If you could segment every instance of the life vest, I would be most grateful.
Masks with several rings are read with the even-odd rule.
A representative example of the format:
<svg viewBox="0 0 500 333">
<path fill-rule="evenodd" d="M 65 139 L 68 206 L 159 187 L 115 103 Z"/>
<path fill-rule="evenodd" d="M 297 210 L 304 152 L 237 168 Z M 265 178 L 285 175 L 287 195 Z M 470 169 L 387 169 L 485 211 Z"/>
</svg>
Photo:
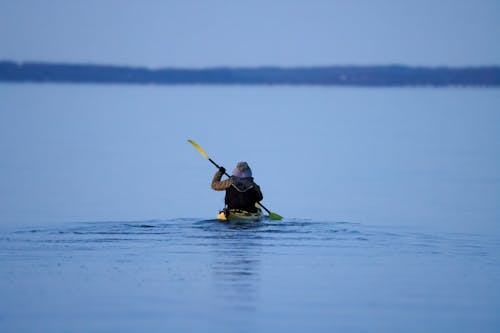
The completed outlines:
<svg viewBox="0 0 500 333">
<path fill-rule="evenodd" d="M 243 210 L 249 212 L 256 212 L 257 210 L 255 204 L 262 200 L 262 195 L 259 186 L 253 182 L 253 177 L 240 178 L 233 176 L 231 176 L 233 183 L 230 187 L 226 189 L 225 202 L 227 208 L 232 209 L 238 209 Z"/>
</svg>

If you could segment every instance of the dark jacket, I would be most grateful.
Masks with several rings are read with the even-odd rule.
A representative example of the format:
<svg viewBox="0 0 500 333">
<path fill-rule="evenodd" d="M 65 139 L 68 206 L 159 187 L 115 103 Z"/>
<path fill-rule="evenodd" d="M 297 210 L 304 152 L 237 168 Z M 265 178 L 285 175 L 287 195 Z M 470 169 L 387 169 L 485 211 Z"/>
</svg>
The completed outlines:
<svg viewBox="0 0 500 333">
<path fill-rule="evenodd" d="M 256 212 L 257 210 L 255 204 L 263 199 L 263 196 L 259 186 L 254 182 L 252 177 L 238 178 L 240 177 L 233 176 L 223 181 L 220 180 L 223 174 L 218 171 L 214 176 L 211 185 L 212 189 L 220 191 L 224 190 L 226 191 L 225 200 L 226 207 L 230 209 L 238 209 L 250 212 Z"/>
</svg>

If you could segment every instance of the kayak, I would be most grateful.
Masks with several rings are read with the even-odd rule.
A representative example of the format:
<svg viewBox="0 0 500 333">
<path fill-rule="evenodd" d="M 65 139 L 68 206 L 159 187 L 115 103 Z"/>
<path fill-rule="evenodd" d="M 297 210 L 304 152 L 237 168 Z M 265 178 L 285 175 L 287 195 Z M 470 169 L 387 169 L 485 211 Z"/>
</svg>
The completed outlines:
<svg viewBox="0 0 500 333">
<path fill-rule="evenodd" d="M 217 215 L 217 219 L 226 221 L 229 220 L 255 221 L 260 221 L 264 216 L 261 210 L 259 208 L 257 212 L 249 212 L 237 209 L 232 209 L 228 210 L 223 210 Z"/>
</svg>

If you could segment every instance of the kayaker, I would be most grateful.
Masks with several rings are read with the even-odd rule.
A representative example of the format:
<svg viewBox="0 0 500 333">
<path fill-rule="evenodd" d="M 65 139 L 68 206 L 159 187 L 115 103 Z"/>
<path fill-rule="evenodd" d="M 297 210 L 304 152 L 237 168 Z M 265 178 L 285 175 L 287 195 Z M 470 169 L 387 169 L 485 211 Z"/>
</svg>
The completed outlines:
<svg viewBox="0 0 500 333">
<path fill-rule="evenodd" d="M 211 189 L 218 191 L 226 190 L 225 199 L 226 209 L 237 209 L 249 212 L 257 212 L 257 208 L 255 204 L 263 199 L 263 196 L 259 186 L 254 182 L 251 169 L 246 162 L 239 162 L 233 171 L 231 177 L 225 180 L 221 181 L 222 176 L 224 175 L 226 171 L 224 167 L 220 167 L 214 176 L 211 185 Z"/>
</svg>

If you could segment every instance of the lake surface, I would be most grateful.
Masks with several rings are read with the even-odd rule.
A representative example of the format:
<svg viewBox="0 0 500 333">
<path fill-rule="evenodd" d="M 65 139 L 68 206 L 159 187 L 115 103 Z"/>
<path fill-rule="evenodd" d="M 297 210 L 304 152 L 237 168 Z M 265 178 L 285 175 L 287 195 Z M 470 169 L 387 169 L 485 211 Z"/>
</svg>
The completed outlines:
<svg viewBox="0 0 500 333">
<path fill-rule="evenodd" d="M 45 228 L 15 230 L 0 234 L 0 276 L 1 280 L 0 325 L 3 332 L 103 332 L 173 331 L 196 332 L 214 330 L 225 332 L 302 332 L 306 330 L 321 332 L 341 331 L 348 332 L 382 331 L 387 332 L 496 332 L 499 328 L 500 236 L 454 233 L 430 233 L 402 227 L 378 227 L 346 222 L 299 220 L 225 223 L 214 220 L 177 219 L 129 222 L 96 222 L 67 224 Z"/>
<path fill-rule="evenodd" d="M 500 204 L 500 89 L 423 88 L 358 88 L 261 86 L 246 87 L 67 85 L 0 84 L 0 332 L 16 332 L 205 331 L 240 332 L 366 331 L 404 332 L 498 332 L 500 328 Z M 212 191 L 209 186 L 215 168 L 186 141 L 195 139 L 215 161 L 231 170 L 238 161 L 248 161 L 263 192 L 265 206 L 285 217 L 283 222 L 267 221 L 259 224 L 223 223 L 212 220 L 223 204 L 223 193 Z"/>
</svg>

